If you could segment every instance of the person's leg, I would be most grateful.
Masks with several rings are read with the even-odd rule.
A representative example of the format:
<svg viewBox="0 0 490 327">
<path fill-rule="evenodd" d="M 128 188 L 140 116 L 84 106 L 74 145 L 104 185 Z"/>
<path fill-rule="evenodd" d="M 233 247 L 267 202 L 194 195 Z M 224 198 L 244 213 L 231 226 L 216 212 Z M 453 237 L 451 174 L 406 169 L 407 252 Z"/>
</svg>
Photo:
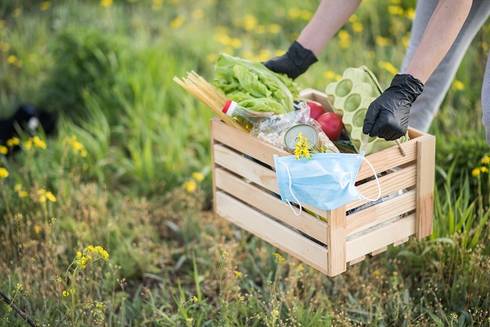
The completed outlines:
<svg viewBox="0 0 490 327">
<path fill-rule="evenodd" d="M 483 116 L 482 121 L 485 127 L 486 133 L 486 140 L 489 145 L 490 143 L 490 53 L 489 53 L 486 67 L 484 79 L 482 87 L 482 96 L 481 96 Z"/>
<path fill-rule="evenodd" d="M 468 17 L 453 45 L 443 60 L 425 84 L 424 91 L 412 105 L 409 126 L 425 131 L 428 129 L 434 116 L 437 112 L 442 102 L 462 59 L 472 40 L 488 17 L 490 13 L 490 1 L 486 0 L 475 0 Z M 419 43 L 431 14 L 437 4 L 438 0 L 419 0 L 417 4 L 416 16 L 412 29 L 412 34 L 409 46 L 400 71 L 404 72 L 405 68 Z"/>
</svg>

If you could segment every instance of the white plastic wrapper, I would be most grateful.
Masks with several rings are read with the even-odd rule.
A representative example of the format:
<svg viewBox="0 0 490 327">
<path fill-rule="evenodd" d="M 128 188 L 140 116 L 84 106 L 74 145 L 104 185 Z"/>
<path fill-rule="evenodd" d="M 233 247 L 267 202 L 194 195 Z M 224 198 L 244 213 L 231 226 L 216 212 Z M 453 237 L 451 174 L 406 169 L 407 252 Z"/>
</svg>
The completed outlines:
<svg viewBox="0 0 490 327">
<path fill-rule="evenodd" d="M 275 115 L 265 119 L 255 125 L 251 132 L 252 135 L 264 141 L 282 149 L 286 149 L 284 142 L 284 135 L 288 129 L 298 124 L 307 124 L 313 126 L 318 131 L 319 143 L 316 149 L 322 152 L 331 152 L 338 153 L 339 151 L 333 143 L 323 131 L 322 131 L 320 126 L 314 119 L 310 118 L 310 114 L 309 109 L 305 103 L 300 103 L 301 109 L 282 115 Z"/>
</svg>

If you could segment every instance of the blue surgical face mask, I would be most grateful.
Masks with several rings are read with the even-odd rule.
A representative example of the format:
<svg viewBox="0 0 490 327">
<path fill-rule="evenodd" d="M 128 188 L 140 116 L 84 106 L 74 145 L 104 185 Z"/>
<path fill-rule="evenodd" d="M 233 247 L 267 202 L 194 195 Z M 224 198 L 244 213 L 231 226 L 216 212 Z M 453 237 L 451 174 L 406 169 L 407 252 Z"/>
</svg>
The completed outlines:
<svg viewBox="0 0 490 327">
<path fill-rule="evenodd" d="M 370 201 L 374 201 L 378 199 L 380 195 L 379 182 L 378 183 L 378 197 L 375 199 L 366 198 L 360 194 L 355 186 L 355 181 L 364 158 L 364 154 L 325 153 L 313 154 L 311 159 L 297 159 L 293 156 L 274 157 L 277 181 L 281 197 L 283 201 L 297 203 L 301 207 L 306 204 L 324 210 L 332 210 L 339 207 L 356 200 L 362 197 Z M 368 164 L 373 170 L 375 177 L 376 174 L 370 163 L 366 160 Z"/>
</svg>

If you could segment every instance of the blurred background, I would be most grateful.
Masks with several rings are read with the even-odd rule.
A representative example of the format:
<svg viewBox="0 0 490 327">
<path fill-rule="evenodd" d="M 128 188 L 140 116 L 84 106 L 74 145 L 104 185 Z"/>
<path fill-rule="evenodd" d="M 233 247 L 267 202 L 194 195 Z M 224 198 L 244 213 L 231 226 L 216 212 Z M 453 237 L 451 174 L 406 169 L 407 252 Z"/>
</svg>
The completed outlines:
<svg viewBox="0 0 490 327">
<path fill-rule="evenodd" d="M 193 69 L 212 81 L 214 63 L 221 51 L 259 62 L 284 52 L 311 17 L 319 1 L 199 0 L 1 1 L 0 5 L 0 118 L 10 117 L 20 105 L 28 104 L 59 116 L 56 135 L 21 135 L 0 146 L 0 290 L 6 294 L 35 321 L 49 325 L 256 326 L 445 325 L 490 325 L 490 288 L 489 179 L 490 149 L 484 140 L 480 99 L 482 76 L 490 46 L 490 24 L 486 24 L 473 41 L 430 132 L 437 136 L 437 182 L 434 233 L 431 239 L 388 250 L 388 254 L 365 261 L 333 280 L 281 253 L 256 238 L 217 219 L 210 211 L 209 110 L 194 100 L 171 80 Z M 311 69 L 297 81 L 302 86 L 323 91 L 328 83 L 338 79 L 346 68 L 367 65 L 385 87 L 401 65 L 415 11 L 415 0 L 365 0 Z M 21 327 L 23 323 L 9 306 L 0 304 L 0 325 Z"/>
</svg>

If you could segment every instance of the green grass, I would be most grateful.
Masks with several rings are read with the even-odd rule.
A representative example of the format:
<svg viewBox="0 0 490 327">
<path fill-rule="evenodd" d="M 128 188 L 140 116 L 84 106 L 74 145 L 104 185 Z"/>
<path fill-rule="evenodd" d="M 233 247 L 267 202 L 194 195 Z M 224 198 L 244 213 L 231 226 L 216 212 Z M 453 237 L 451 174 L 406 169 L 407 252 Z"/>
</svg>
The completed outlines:
<svg viewBox="0 0 490 327">
<path fill-rule="evenodd" d="M 0 8 L 0 117 L 10 114 L 18 104 L 29 102 L 63 114 L 57 136 L 47 139 L 47 149 L 34 147 L 8 159 L 0 154 L 0 166 L 8 169 L 10 177 L 0 180 L 0 290 L 14 299 L 14 303 L 41 325 L 60 326 L 132 325 L 139 326 L 435 326 L 490 326 L 490 291 L 489 174 L 472 177 L 472 169 L 486 165 L 480 161 L 490 150 L 484 141 L 479 100 L 483 67 L 489 47 L 489 25 L 480 32 L 462 62 L 456 78 L 464 84 L 464 90 L 451 89 L 430 131 L 437 136 L 437 161 L 434 232 L 430 240 L 412 241 L 353 267 L 338 277 L 328 278 L 256 238 L 213 217 L 210 209 L 209 142 L 209 120 L 212 114 L 173 83 L 172 78 L 192 69 L 211 79 L 214 59 L 222 51 L 256 60 L 264 60 L 285 49 L 301 30 L 318 1 L 282 1 L 280 6 L 271 1 L 176 0 L 158 1 L 118 1 L 106 9 L 97 1 L 66 1 L 42 5 L 33 1 L 2 1 Z M 379 62 L 401 63 L 411 19 L 388 14 L 388 0 L 364 1 L 356 17 L 363 26 L 363 33 L 355 33 L 350 22 L 344 29 L 352 38 L 345 48 L 337 38 L 331 42 L 317 64 L 297 81 L 301 86 L 322 89 L 347 67 L 367 65 L 386 86 L 392 76 Z M 102 245 L 110 254 L 110 260 L 90 262 L 83 271 L 71 263 L 87 245 Z M 23 326 L 23 322 L 6 306 L 0 303 L 0 326 Z M 42 201 L 41 189 L 54 194 L 56 201 Z M 387 38 L 387 46 L 376 46 L 376 35 Z M 405 10 L 414 6 L 414 1 L 400 1 Z"/>
</svg>

